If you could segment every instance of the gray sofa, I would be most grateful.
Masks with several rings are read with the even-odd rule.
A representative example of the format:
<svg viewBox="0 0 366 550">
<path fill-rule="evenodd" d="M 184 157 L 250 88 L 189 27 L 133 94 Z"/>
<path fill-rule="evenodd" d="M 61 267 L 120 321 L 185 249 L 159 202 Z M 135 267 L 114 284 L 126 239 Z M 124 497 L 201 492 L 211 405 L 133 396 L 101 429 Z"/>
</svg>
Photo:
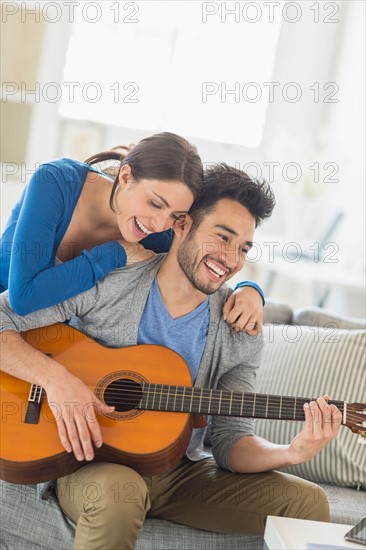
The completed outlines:
<svg viewBox="0 0 366 550">
<path fill-rule="evenodd" d="M 270 300 L 265 307 L 265 352 L 256 390 L 260 393 L 277 393 L 310 397 L 316 397 L 326 392 L 338 392 L 331 398 L 352 401 L 366 401 L 363 385 L 364 367 L 362 363 L 362 352 L 365 345 L 365 325 L 359 320 L 332 316 L 318 308 L 306 308 L 293 311 L 286 305 Z M 41 486 L 31 485 L 15 485 L 0 481 L 1 515 L 0 548 L 5 550 L 63 550 L 73 547 L 74 525 L 63 515 L 53 494 L 46 500 L 41 500 Z M 340 435 L 318 457 L 307 464 L 288 470 L 316 482 L 326 490 L 333 522 L 354 525 L 366 512 L 365 447 L 358 444 L 356 436 L 342 426 Z M 248 535 L 230 535 L 193 529 L 164 520 L 146 519 L 138 537 L 137 550 L 189 549 L 263 549 L 263 537 Z M 300 428 L 299 423 L 261 420 L 256 422 L 256 433 L 275 442 L 288 442 Z M 312 395 L 305 394 L 305 389 L 316 393 Z M 346 383 L 343 376 L 346 372 L 347 378 Z M 206 440 L 209 445 L 209 433 Z"/>
</svg>

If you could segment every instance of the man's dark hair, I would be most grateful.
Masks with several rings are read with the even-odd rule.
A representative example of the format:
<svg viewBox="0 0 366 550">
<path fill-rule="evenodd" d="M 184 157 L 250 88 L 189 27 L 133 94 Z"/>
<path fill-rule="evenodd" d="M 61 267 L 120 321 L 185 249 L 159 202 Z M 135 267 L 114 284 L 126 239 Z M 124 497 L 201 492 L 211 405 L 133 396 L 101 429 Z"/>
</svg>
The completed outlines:
<svg viewBox="0 0 366 550">
<path fill-rule="evenodd" d="M 189 212 L 193 222 L 192 229 L 194 230 L 201 223 L 203 218 L 212 211 L 213 211 L 217 202 L 223 199 L 228 199 L 237 201 L 242 205 L 247 208 L 255 219 L 256 227 L 265 219 L 271 216 L 275 203 L 275 199 L 274 194 L 268 183 L 264 180 L 257 180 L 252 178 L 244 172 L 228 165 L 224 163 L 220 163 L 207 168 L 204 173 L 204 180 L 202 193 L 192 206 Z"/>
</svg>

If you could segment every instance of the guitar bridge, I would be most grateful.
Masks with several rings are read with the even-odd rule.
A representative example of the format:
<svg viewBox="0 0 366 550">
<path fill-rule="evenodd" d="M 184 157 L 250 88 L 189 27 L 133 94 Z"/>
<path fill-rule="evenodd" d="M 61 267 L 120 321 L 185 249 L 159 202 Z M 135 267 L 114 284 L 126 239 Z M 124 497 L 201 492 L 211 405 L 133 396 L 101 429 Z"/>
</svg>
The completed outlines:
<svg viewBox="0 0 366 550">
<path fill-rule="evenodd" d="M 40 386 L 36 384 L 31 384 L 31 386 L 28 398 L 28 403 L 24 421 L 24 423 L 31 424 L 38 424 L 44 395 L 44 389 Z M 47 357 L 52 357 L 52 354 L 46 353 Z"/>
<path fill-rule="evenodd" d="M 44 390 L 40 385 L 32 384 L 30 389 L 27 408 L 24 422 L 28 424 L 38 424 L 43 400 L 44 396 Z"/>
</svg>

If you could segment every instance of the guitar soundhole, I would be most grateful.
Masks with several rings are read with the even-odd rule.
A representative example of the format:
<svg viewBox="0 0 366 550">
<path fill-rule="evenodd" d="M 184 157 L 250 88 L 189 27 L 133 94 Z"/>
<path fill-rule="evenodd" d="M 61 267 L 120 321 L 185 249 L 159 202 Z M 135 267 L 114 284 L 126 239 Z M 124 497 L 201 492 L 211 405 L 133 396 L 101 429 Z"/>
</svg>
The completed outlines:
<svg viewBox="0 0 366 550">
<path fill-rule="evenodd" d="M 141 385 L 137 382 L 131 379 L 124 378 L 115 380 L 106 387 L 104 391 L 104 400 L 107 405 L 114 406 L 116 412 L 127 412 L 137 407 L 142 399 L 142 392 Z"/>
</svg>

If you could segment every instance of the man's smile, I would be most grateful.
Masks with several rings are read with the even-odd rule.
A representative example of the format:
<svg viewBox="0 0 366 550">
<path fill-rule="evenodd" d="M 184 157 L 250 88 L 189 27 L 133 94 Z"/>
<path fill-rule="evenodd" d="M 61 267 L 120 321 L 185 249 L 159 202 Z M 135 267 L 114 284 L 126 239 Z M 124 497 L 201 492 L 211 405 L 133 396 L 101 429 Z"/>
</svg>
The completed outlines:
<svg viewBox="0 0 366 550">
<path fill-rule="evenodd" d="M 222 263 L 209 258 L 203 260 L 203 263 L 206 269 L 206 271 L 210 279 L 217 281 L 221 280 L 229 274 L 230 270 L 222 265 Z"/>
</svg>

